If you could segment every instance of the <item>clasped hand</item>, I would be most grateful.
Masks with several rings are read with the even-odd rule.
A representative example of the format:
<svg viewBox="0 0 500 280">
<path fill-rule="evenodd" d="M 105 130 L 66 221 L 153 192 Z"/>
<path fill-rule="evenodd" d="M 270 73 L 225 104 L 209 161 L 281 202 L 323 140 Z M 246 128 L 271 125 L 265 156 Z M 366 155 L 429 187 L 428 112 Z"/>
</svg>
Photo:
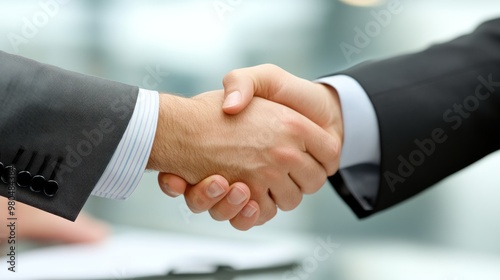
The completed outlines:
<svg viewBox="0 0 500 280">
<path fill-rule="evenodd" d="M 224 90 L 205 93 L 189 99 L 165 95 L 160 96 L 160 119 L 148 167 L 160 171 L 158 179 L 161 189 L 169 196 L 176 197 L 183 194 L 190 209 L 196 213 L 208 211 L 215 220 L 228 220 L 237 229 L 246 230 L 256 225 L 261 225 L 273 218 L 279 209 L 286 211 L 296 208 L 305 194 L 315 193 L 338 168 L 343 136 L 342 116 L 338 95 L 332 87 L 298 78 L 272 64 L 231 71 L 223 80 Z"/>
</svg>

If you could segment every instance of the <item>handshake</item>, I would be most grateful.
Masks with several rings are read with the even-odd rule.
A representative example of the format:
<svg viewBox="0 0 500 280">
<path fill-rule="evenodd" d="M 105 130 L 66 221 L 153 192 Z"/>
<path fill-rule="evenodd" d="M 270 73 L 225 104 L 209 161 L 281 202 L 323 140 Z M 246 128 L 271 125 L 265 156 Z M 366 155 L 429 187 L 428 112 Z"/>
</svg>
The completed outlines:
<svg viewBox="0 0 500 280">
<path fill-rule="evenodd" d="M 157 130 L 147 168 L 160 171 L 158 181 L 163 192 L 173 198 L 183 194 L 189 208 L 196 213 L 208 211 L 213 219 L 220 221 L 229 220 L 233 227 L 242 230 L 247 230 L 256 225 L 261 225 L 273 218 L 279 209 L 289 211 L 298 206 L 304 194 L 314 193 L 338 170 L 343 139 L 343 124 L 340 102 L 336 90 L 326 85 L 315 83 L 296 77 L 272 64 L 231 71 L 223 80 L 224 90 L 208 92 L 189 99 L 160 93 L 160 108 Z"/>
</svg>

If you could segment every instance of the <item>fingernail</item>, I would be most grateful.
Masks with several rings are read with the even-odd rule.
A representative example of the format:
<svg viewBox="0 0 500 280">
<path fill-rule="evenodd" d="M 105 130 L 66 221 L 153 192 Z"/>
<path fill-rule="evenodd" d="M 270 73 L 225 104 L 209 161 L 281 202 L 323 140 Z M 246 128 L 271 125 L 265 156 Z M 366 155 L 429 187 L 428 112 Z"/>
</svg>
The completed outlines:
<svg viewBox="0 0 500 280">
<path fill-rule="evenodd" d="M 228 95 L 225 100 L 223 106 L 225 108 L 232 107 L 240 103 L 241 103 L 242 97 L 241 93 L 239 91 L 235 91 Z"/>
<path fill-rule="evenodd" d="M 219 196 L 225 192 L 224 188 L 217 182 L 212 182 L 209 187 L 207 191 L 208 196 L 212 198 L 215 198 Z"/>
<path fill-rule="evenodd" d="M 253 216 L 256 213 L 257 209 L 257 208 L 252 205 L 248 204 L 250 205 L 246 205 L 241 212 L 241 214 L 245 217 L 249 218 Z"/>
<path fill-rule="evenodd" d="M 170 196 L 174 197 L 177 197 L 181 195 L 182 194 L 180 194 L 176 192 L 172 191 L 167 183 L 163 183 L 162 185 L 162 189 L 166 191 Z"/>
<path fill-rule="evenodd" d="M 228 202 L 231 204 L 235 205 L 239 205 L 247 199 L 247 197 L 246 193 L 239 188 L 238 187 L 234 187 L 231 191 L 228 196 Z"/>
</svg>

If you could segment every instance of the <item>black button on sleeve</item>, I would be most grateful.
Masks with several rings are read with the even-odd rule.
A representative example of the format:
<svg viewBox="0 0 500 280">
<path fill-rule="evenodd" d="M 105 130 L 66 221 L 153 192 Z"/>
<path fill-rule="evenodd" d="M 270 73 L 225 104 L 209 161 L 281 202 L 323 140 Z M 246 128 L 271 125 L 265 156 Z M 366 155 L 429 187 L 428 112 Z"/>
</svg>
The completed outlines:
<svg viewBox="0 0 500 280">
<path fill-rule="evenodd" d="M 31 183 L 30 190 L 34 192 L 39 192 L 43 191 L 46 183 L 46 179 L 43 176 L 39 175 L 35 175 L 31 181 Z"/>
<path fill-rule="evenodd" d="M 59 185 L 56 181 L 50 180 L 45 184 L 44 190 L 44 194 L 49 197 L 51 197 L 55 196 L 58 190 L 59 186 Z"/>
</svg>

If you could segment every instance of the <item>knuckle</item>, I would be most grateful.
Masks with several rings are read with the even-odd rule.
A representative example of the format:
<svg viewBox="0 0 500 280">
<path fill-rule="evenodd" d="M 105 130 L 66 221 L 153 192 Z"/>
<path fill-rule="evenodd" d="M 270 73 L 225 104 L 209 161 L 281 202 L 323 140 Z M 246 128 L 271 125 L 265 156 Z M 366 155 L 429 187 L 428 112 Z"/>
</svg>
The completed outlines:
<svg viewBox="0 0 500 280">
<path fill-rule="evenodd" d="M 263 186 L 267 185 L 271 185 L 277 182 L 280 182 L 283 176 L 281 171 L 277 168 L 269 166 L 265 167 L 267 168 L 262 169 L 259 173 L 261 176 L 261 180 L 263 180 L 259 182 L 264 182 L 264 184 L 261 183 L 260 185 Z M 268 189 L 263 187 L 255 189 L 256 188 L 252 189 L 252 194 L 255 194 L 256 197 L 262 197 L 267 196 Z"/>
<path fill-rule="evenodd" d="M 314 176 L 311 182 L 308 186 L 302 189 L 304 194 L 313 194 L 317 192 L 323 186 L 327 180 L 326 174 L 318 176 Z"/>
<path fill-rule="evenodd" d="M 287 128 L 289 132 L 290 133 L 294 134 L 294 135 L 299 133 L 302 132 L 303 128 L 303 119 L 301 118 L 296 114 L 288 114 L 284 116 L 284 118 L 283 122 Z"/>
<path fill-rule="evenodd" d="M 304 117 L 303 119 L 301 115 L 297 116 L 291 116 L 289 117 L 284 121 L 286 129 L 285 131 L 286 135 L 292 139 L 296 142 L 300 140 L 302 142 L 306 139 L 306 135 L 311 132 L 309 132 L 310 128 L 310 124 L 306 123 Z M 320 141 L 320 139 L 317 140 Z"/>
<path fill-rule="evenodd" d="M 268 194 L 268 189 L 266 188 L 252 188 L 251 191 L 251 195 L 250 199 L 258 201 L 261 201 L 262 198 L 267 196 Z M 266 179 L 268 178 L 264 177 L 262 178 L 268 180 Z"/>
<path fill-rule="evenodd" d="M 232 83 L 236 80 L 238 79 L 239 74 L 239 70 L 232 70 L 226 74 L 223 79 L 223 85 L 226 86 Z"/>
<path fill-rule="evenodd" d="M 340 159 L 340 141 L 339 141 L 333 137 L 331 137 L 322 148 L 323 148 L 325 155 L 327 155 L 327 160 L 324 165 L 325 165 L 325 169 L 328 176 L 330 176 L 337 172 L 339 159 Z"/>
<path fill-rule="evenodd" d="M 340 146 L 341 140 L 335 137 L 331 137 L 330 140 L 329 142 L 328 140 L 328 147 L 326 148 L 329 154 L 332 155 L 333 158 L 338 158 L 340 155 Z"/>
<path fill-rule="evenodd" d="M 303 196 L 300 194 L 296 195 L 294 195 L 290 197 L 288 201 L 284 204 L 280 206 L 280 209 L 283 211 L 290 211 L 295 209 L 301 203 Z"/>
<path fill-rule="evenodd" d="M 328 163 L 325 171 L 327 176 L 331 176 L 335 174 L 338 171 L 339 167 L 339 162 L 338 158 L 334 158 L 336 159 L 333 159 Z"/>
<path fill-rule="evenodd" d="M 274 207 L 270 207 L 270 208 L 265 210 L 264 212 L 261 212 L 261 215 L 259 219 L 260 222 L 264 223 L 270 220 L 276 216 L 277 214 L 277 208 L 275 205 Z"/>
<path fill-rule="evenodd" d="M 296 163 L 300 162 L 300 153 L 298 150 L 289 148 L 276 148 L 274 152 L 274 156 L 276 160 L 277 163 L 281 166 L 288 165 L 291 163 Z"/>
</svg>

